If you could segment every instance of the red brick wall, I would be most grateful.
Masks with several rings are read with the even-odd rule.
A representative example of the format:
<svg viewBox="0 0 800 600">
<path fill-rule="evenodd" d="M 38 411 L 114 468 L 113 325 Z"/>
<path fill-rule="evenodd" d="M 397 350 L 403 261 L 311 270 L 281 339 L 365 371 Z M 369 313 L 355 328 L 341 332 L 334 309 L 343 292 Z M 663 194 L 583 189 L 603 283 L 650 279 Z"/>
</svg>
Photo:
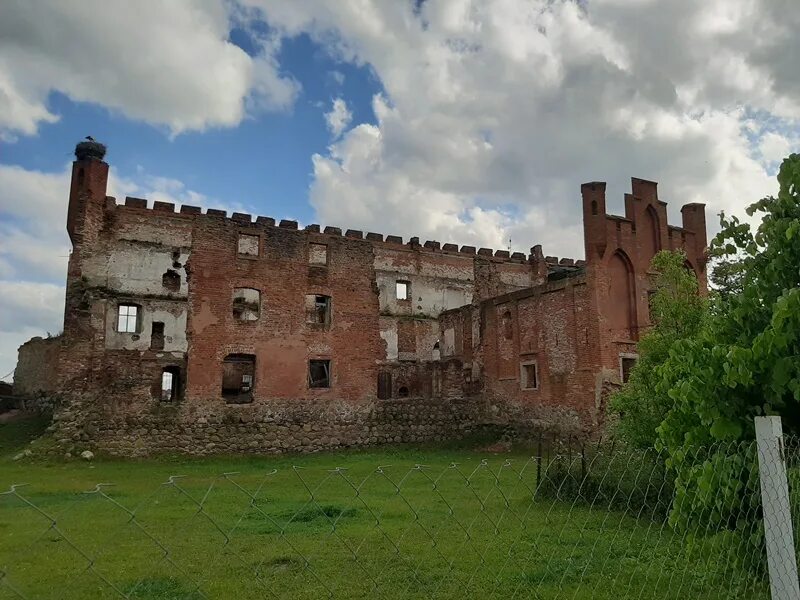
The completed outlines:
<svg viewBox="0 0 800 600">
<path fill-rule="evenodd" d="M 648 292 L 650 288 L 650 261 L 658 249 L 669 250 L 683 249 L 697 277 L 702 291 L 706 290 L 706 237 L 704 205 L 690 204 L 683 207 L 683 227 L 669 226 L 667 220 L 667 204 L 658 198 L 656 182 L 632 178 L 632 193 L 625 195 L 625 217 L 606 215 L 605 182 L 586 183 L 582 187 L 584 228 L 587 280 L 591 293 L 591 310 L 597 317 L 593 335 L 597 343 L 596 353 L 608 374 L 619 373 L 620 354 L 636 354 L 635 343 L 650 324 L 649 317 Z"/>
<path fill-rule="evenodd" d="M 368 242 L 277 227 L 242 226 L 230 220 L 205 216 L 196 218 L 193 234 L 193 247 L 188 267 L 190 272 L 189 362 L 187 402 L 219 403 L 222 360 L 229 353 L 243 353 L 256 355 L 255 402 L 264 402 L 272 398 L 341 398 L 358 401 L 374 398 L 377 392 L 377 374 L 376 357 L 381 355 L 383 343 L 379 336 L 377 296 L 374 281 L 372 245 Z M 231 306 L 233 289 L 239 287 L 255 288 L 261 291 L 261 311 L 259 320 L 246 322 L 234 319 Z M 331 297 L 331 322 L 328 328 L 306 322 L 305 298 L 308 293 Z M 328 389 L 310 389 L 307 380 L 309 359 L 330 359 L 332 369 L 332 387 Z M 261 236 L 261 254 L 257 257 L 237 257 L 237 238 L 241 231 Z M 328 265 L 324 268 L 308 265 L 308 242 L 328 244 Z"/>
<path fill-rule="evenodd" d="M 589 298 L 585 277 L 578 275 L 570 278 L 550 282 L 529 290 L 511 293 L 482 303 L 484 392 L 492 402 L 516 413 L 528 414 L 530 418 L 558 421 L 561 426 L 580 417 L 591 423 L 595 417 L 594 396 L 594 374 L 598 365 L 591 355 L 587 330 L 590 321 Z M 538 389 L 523 389 L 520 375 L 522 363 L 536 362 L 538 374 Z M 510 313 L 512 320 L 512 338 L 508 339 L 503 317 Z"/>
<path fill-rule="evenodd" d="M 650 288 L 650 260 L 659 249 L 684 249 L 704 292 L 706 283 L 705 254 L 706 237 L 703 205 L 693 204 L 683 207 L 683 228 L 667 225 L 666 203 L 659 201 L 655 183 L 633 178 L 632 193 L 625 196 L 626 216 L 621 217 L 606 215 L 605 184 L 600 182 L 582 185 L 586 260 L 584 274 L 573 273 L 564 279 L 555 279 L 558 269 L 569 262 L 547 259 L 554 276 L 546 284 L 494 297 L 481 303 L 484 392 L 490 401 L 534 418 L 541 417 L 555 421 L 571 416 L 579 419 L 584 426 L 593 426 L 603 421 L 603 392 L 609 382 L 619 382 L 620 355 L 636 354 L 636 342 L 649 325 L 648 292 Z M 538 365 L 538 390 L 521 389 L 521 363 L 533 361 Z M 513 325 L 510 337 L 505 319 L 510 317 Z"/>
<path fill-rule="evenodd" d="M 294 438 L 305 448 L 339 447 L 376 441 L 416 439 L 416 418 L 428 428 L 420 439 L 435 439 L 444 431 L 465 431 L 483 419 L 483 400 L 491 404 L 491 417 L 587 426 L 601 421 L 603 385 L 618 376 L 620 354 L 635 352 L 635 341 L 648 324 L 649 261 L 658 249 L 684 248 L 703 288 L 705 284 L 705 218 L 703 205 L 685 205 L 682 229 L 667 225 L 666 204 L 658 200 L 655 183 L 634 179 L 624 218 L 606 215 L 604 183 L 582 185 L 586 264 L 544 256 L 538 246 L 528 255 L 412 240 L 406 244 L 392 236 L 309 226 L 300 232 L 295 223 L 240 215 L 183 207 L 177 214 L 172 205 L 127 199 L 124 207 L 105 197 L 108 165 L 98 160 L 75 162 L 67 225 L 74 247 L 69 264 L 64 336 L 57 362 L 60 388 L 89 412 L 95 428 L 106 418 L 122 427 L 134 416 L 149 427 L 161 420 L 172 436 L 160 445 L 206 443 L 218 448 L 213 421 L 246 423 L 272 419 L 269 434 L 299 420 L 305 423 Z M 185 332 L 165 331 L 186 345 L 154 350 L 138 334 L 120 338 L 113 328 L 115 306 L 126 299 L 140 302 L 145 310 L 186 319 Z M 223 359 L 230 353 L 256 356 L 253 406 L 228 406 L 222 398 Z M 389 411 L 376 397 L 379 370 L 392 372 L 392 396 L 405 387 L 410 396 L 441 404 L 432 422 L 417 414 L 417 404 L 408 400 Z M 260 317 L 253 322 L 235 319 L 231 305 L 235 288 L 260 290 Z M 161 372 L 164 367 L 180 367 L 182 399 L 171 407 L 157 401 Z M 307 323 L 306 295 L 328 295 L 332 303 L 330 324 Z M 331 388 L 317 390 L 308 386 L 308 361 L 331 360 Z M 539 387 L 523 390 L 519 382 L 522 362 L 536 361 Z M 259 237 L 257 256 L 241 256 L 238 252 L 240 233 Z M 164 262 L 177 270 L 181 286 L 161 289 L 160 282 Z M 327 265 L 309 264 L 310 243 L 327 245 Z M 399 279 L 411 281 L 411 299 L 394 299 L 394 282 Z M 335 434 L 305 435 L 333 417 L 338 423 Z M 248 448 L 259 449 L 260 432 L 249 431 Z M 174 440 L 175 428 L 190 427 L 185 440 Z M 392 436 L 393 422 L 404 423 L 404 436 Z M 393 338 L 400 356 L 386 356 Z M 441 360 L 434 360 L 434 343 L 439 340 Z M 279 439 L 265 448 L 290 448 Z M 353 427 L 354 440 L 338 439 Z M 145 278 L 132 288 L 129 278 Z M 448 410 L 459 417 L 449 424 Z"/>
</svg>

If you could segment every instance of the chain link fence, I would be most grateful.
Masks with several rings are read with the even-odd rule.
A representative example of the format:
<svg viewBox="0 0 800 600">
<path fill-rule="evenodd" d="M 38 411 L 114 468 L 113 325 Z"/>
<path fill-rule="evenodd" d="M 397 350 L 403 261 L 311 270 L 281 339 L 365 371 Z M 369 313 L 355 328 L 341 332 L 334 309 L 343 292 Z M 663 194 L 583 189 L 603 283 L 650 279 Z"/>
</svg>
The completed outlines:
<svg viewBox="0 0 800 600">
<path fill-rule="evenodd" d="M 757 442 L 697 448 L 675 461 L 655 450 L 635 451 L 616 443 L 576 444 L 542 437 L 528 459 L 492 458 L 468 465 L 375 465 L 368 469 L 280 467 L 259 474 L 226 472 L 212 479 L 176 474 L 154 484 L 146 495 L 122 482 L 103 483 L 77 494 L 14 484 L 0 494 L 0 595 L 4 598 L 518 598 L 771 598 L 764 522 Z M 800 509 L 800 442 L 791 438 L 785 445 L 791 514 L 781 515 L 788 532 Z"/>
</svg>

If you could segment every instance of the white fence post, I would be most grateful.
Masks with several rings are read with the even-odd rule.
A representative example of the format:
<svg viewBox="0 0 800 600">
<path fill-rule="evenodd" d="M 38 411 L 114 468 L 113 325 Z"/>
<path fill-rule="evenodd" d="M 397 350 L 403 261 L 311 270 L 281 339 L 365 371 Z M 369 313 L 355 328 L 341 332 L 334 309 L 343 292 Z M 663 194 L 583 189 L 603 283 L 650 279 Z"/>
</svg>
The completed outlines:
<svg viewBox="0 0 800 600">
<path fill-rule="evenodd" d="M 800 590 L 794 544 L 786 466 L 784 456 L 782 428 L 780 416 L 755 417 L 755 426 L 758 451 L 759 471 L 765 538 L 772 600 L 800 600 Z"/>
</svg>

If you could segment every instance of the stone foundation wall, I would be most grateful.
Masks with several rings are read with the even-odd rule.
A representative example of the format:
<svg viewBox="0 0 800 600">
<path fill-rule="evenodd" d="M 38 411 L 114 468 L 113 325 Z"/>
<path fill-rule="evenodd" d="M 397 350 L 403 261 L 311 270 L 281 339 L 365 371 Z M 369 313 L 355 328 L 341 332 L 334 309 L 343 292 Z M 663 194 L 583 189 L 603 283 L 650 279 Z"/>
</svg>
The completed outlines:
<svg viewBox="0 0 800 600">
<path fill-rule="evenodd" d="M 159 405 L 150 412 L 119 414 L 97 408 L 98 402 L 84 398 L 70 401 L 55 417 L 53 436 L 56 442 L 54 452 L 74 454 L 89 449 L 126 457 L 168 453 L 199 455 L 234 453 L 269 454 L 315 452 L 396 443 L 436 442 L 460 439 L 479 430 L 487 421 L 487 412 L 481 400 L 473 398 L 446 401 L 411 398 L 363 403 L 356 405 L 305 400 L 290 402 L 274 402 L 261 406 L 223 406 L 210 414 L 197 411 L 186 405 Z"/>
</svg>

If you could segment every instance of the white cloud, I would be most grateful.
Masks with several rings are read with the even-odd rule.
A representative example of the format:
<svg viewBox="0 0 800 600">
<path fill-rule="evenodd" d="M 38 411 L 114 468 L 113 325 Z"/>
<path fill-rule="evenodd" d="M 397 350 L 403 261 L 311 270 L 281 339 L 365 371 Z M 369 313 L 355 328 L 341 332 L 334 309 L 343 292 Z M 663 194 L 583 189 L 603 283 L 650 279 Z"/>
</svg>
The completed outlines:
<svg viewBox="0 0 800 600">
<path fill-rule="evenodd" d="M 348 108 L 346 102 L 341 98 L 337 98 L 333 100 L 331 110 L 324 114 L 326 125 L 334 138 L 339 138 L 351 123 L 352 119 L 352 113 Z"/>
<path fill-rule="evenodd" d="M 0 163 L 0 283 L 0 377 L 12 369 L 16 361 L 16 347 L 34 335 L 42 336 L 60 331 L 63 323 L 64 287 L 68 259 L 71 247 L 65 228 L 71 168 L 68 164 L 60 172 L 42 172 Z M 109 175 L 108 193 L 122 202 L 126 195 L 145 198 L 152 202 L 158 200 L 177 204 L 188 204 L 247 212 L 247 207 L 227 205 L 188 188 L 179 180 L 150 174 L 140 169 L 134 180 L 120 175 L 112 168 Z"/>
<path fill-rule="evenodd" d="M 786 149 L 765 133 L 764 121 L 796 132 L 800 115 L 800 71 L 791 67 L 799 42 L 790 32 L 800 24 L 800 11 L 778 10 L 782 0 L 641 1 L 599 0 L 586 3 L 519 0 L 455 0 L 423 3 L 417 15 L 411 2 L 333 3 L 322 0 L 246 0 L 287 37 L 308 33 L 338 59 L 370 66 L 386 92 L 373 100 L 377 125 L 358 124 L 333 143 L 327 153 L 315 156 L 311 200 L 323 222 L 450 241 L 505 247 L 510 236 L 516 250 L 541 242 L 547 254 L 582 255 L 579 186 L 583 181 L 608 180 L 610 210 L 620 212 L 631 175 L 660 181 L 660 198 L 669 202 L 671 220 L 678 225 L 680 204 L 705 201 L 712 234 L 719 210 L 737 211 L 776 188 L 767 162 Z M 748 126 L 758 120 L 756 142 Z"/>
<path fill-rule="evenodd" d="M 759 147 L 763 160 L 768 163 L 774 163 L 780 161 L 791 153 L 792 149 L 792 143 L 787 137 L 775 132 L 767 132 L 761 139 Z"/>
<path fill-rule="evenodd" d="M 184 131 L 237 125 L 250 110 L 282 110 L 292 106 L 300 84 L 280 72 L 275 58 L 280 42 L 274 38 L 256 39 L 261 51 L 253 58 L 228 40 L 231 24 L 228 9 L 231 5 L 221 0 L 202 2 L 175 2 L 164 0 L 88 0 L 77 3 L 45 0 L 4 3 L 0 24 L 0 134 L 7 140 L 17 134 L 34 135 L 39 125 L 59 118 L 46 106 L 50 91 L 60 91 L 76 101 L 97 103 L 130 118 L 167 126 L 174 135 Z"/>
</svg>

